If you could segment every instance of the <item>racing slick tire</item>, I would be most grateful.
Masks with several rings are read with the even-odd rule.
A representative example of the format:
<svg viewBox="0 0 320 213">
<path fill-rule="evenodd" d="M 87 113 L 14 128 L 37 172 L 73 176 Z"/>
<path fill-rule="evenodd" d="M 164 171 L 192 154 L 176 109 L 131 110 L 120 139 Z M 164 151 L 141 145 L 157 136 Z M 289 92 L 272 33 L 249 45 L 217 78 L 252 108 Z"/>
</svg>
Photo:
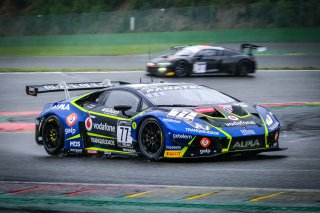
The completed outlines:
<svg viewBox="0 0 320 213">
<path fill-rule="evenodd" d="M 165 148 L 165 141 L 162 127 L 161 126 L 157 119 L 151 117 L 144 120 L 141 125 L 138 132 L 138 145 L 141 152 L 144 157 L 152 161 L 156 161 L 163 157 L 164 152 Z"/>
<path fill-rule="evenodd" d="M 43 144 L 46 151 L 49 155 L 58 155 L 63 147 L 64 143 L 64 132 L 62 126 L 62 124 L 58 117 L 54 115 L 52 115 L 45 119 L 42 129 Z"/>
<path fill-rule="evenodd" d="M 175 75 L 178 77 L 185 77 L 189 75 L 190 73 L 190 68 L 189 64 L 185 61 L 178 61 L 175 66 Z"/>
<path fill-rule="evenodd" d="M 250 71 L 251 67 L 249 62 L 245 60 L 241 60 L 237 65 L 236 70 L 236 75 L 239 76 L 247 76 Z"/>
</svg>

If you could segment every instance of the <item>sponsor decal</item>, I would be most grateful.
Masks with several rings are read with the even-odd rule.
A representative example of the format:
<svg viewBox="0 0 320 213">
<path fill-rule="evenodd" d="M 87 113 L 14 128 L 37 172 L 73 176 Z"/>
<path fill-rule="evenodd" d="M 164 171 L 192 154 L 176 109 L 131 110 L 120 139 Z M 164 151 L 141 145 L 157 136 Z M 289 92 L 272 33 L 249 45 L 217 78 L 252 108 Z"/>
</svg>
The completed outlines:
<svg viewBox="0 0 320 213">
<path fill-rule="evenodd" d="M 269 128 L 270 131 L 272 131 L 278 127 L 278 123 L 277 122 L 275 123 L 271 126 Z"/>
<path fill-rule="evenodd" d="M 186 128 L 186 131 L 191 132 L 197 133 L 210 134 L 215 135 L 219 135 L 219 132 L 205 130 L 199 129 L 190 128 Z"/>
<path fill-rule="evenodd" d="M 218 105 L 218 107 L 222 110 L 226 111 L 230 113 L 234 110 L 233 109 L 231 105 Z"/>
<path fill-rule="evenodd" d="M 252 135 L 256 134 L 254 130 L 241 129 L 240 131 L 242 134 L 243 135 Z"/>
<path fill-rule="evenodd" d="M 68 104 L 58 104 L 54 105 L 51 109 L 56 110 L 70 110 L 70 105 Z"/>
<path fill-rule="evenodd" d="M 151 93 L 165 91 L 179 90 L 192 89 L 198 89 L 203 87 L 196 85 L 178 85 L 180 86 L 176 85 L 178 86 L 169 86 L 153 87 L 149 87 L 149 86 L 143 89 L 145 93 Z"/>
<path fill-rule="evenodd" d="M 235 121 L 239 119 L 235 116 L 230 115 L 230 116 L 227 117 L 231 120 L 234 120 Z"/>
<path fill-rule="evenodd" d="M 177 123 L 175 124 L 181 123 L 181 121 L 169 118 L 164 118 L 162 119 L 164 122 L 173 123 Z"/>
<path fill-rule="evenodd" d="M 200 149 L 200 155 L 206 154 L 210 154 L 211 152 L 211 150 L 209 149 Z"/>
<path fill-rule="evenodd" d="M 171 117 L 181 119 L 193 121 L 194 118 L 196 117 L 197 113 L 192 111 L 187 111 L 175 109 L 173 109 L 168 113 L 167 117 Z"/>
<path fill-rule="evenodd" d="M 229 123 L 225 123 L 225 126 L 231 127 L 236 126 L 240 126 L 251 125 L 255 125 L 255 122 L 253 121 L 236 121 Z"/>
<path fill-rule="evenodd" d="M 104 86 L 103 83 L 98 83 L 91 82 L 87 83 L 67 83 L 67 89 L 74 89 L 85 88 L 98 87 L 102 87 Z M 63 89 L 64 87 L 59 86 L 61 85 L 44 85 L 44 88 L 47 90 L 52 90 Z"/>
<path fill-rule="evenodd" d="M 126 152 L 136 153 L 137 152 L 133 149 L 131 149 L 123 148 L 122 150 Z"/>
<path fill-rule="evenodd" d="M 114 146 L 115 145 L 115 141 L 106 139 L 91 137 L 90 138 L 91 142 L 94 143 L 104 145 L 110 145 Z"/>
<path fill-rule="evenodd" d="M 205 73 L 206 71 L 207 63 L 205 62 L 195 62 L 193 65 L 193 72 L 196 73 Z"/>
<path fill-rule="evenodd" d="M 191 135 L 179 134 L 173 134 L 173 139 L 182 139 L 191 140 L 192 138 L 192 136 Z"/>
<path fill-rule="evenodd" d="M 94 129 L 98 130 L 111 132 L 115 132 L 115 126 L 108 125 L 107 123 L 102 123 L 102 122 L 98 124 L 97 123 L 93 123 L 92 125 Z"/>
<path fill-rule="evenodd" d="M 70 147 L 80 147 L 81 146 L 80 141 L 70 141 Z"/>
<path fill-rule="evenodd" d="M 243 103 L 235 103 L 234 105 L 240 106 L 243 107 L 249 107 L 247 104 Z"/>
<path fill-rule="evenodd" d="M 259 147 L 260 145 L 260 143 L 258 139 L 256 139 L 254 140 L 238 141 L 233 145 L 233 148 L 248 148 Z"/>
<path fill-rule="evenodd" d="M 215 108 L 211 107 L 204 107 L 202 108 L 195 108 L 194 111 L 196 111 L 198 113 L 202 113 L 202 114 L 211 112 L 215 112 Z"/>
<path fill-rule="evenodd" d="M 107 155 L 111 155 L 113 153 L 110 151 L 104 151 L 104 154 Z"/>
<path fill-rule="evenodd" d="M 92 129 L 93 123 L 91 117 L 87 117 L 85 121 L 85 126 L 87 130 L 87 131 L 91 131 Z"/>
<path fill-rule="evenodd" d="M 105 108 L 101 109 L 101 112 L 105 113 L 105 114 L 118 115 L 120 112 L 111 108 Z"/>
<path fill-rule="evenodd" d="M 87 153 L 90 154 L 98 154 L 98 151 L 96 150 L 87 150 Z"/>
<path fill-rule="evenodd" d="M 167 157 L 181 157 L 181 152 L 179 151 L 165 151 L 164 156 Z"/>
<path fill-rule="evenodd" d="M 124 142 L 118 142 L 117 145 L 118 143 L 118 147 L 132 148 L 133 148 L 133 145 L 131 141 L 131 143 L 129 142 L 130 143 Z"/>
<path fill-rule="evenodd" d="M 77 122 L 78 117 L 76 113 L 73 113 L 71 114 L 66 117 L 66 121 L 67 125 L 71 127 L 72 126 Z"/>
<path fill-rule="evenodd" d="M 200 140 L 200 145 L 204 148 L 208 148 L 206 147 L 210 146 L 210 140 L 207 138 L 205 137 Z"/>
<path fill-rule="evenodd" d="M 169 150 L 180 150 L 183 148 L 180 146 L 166 146 L 166 149 Z"/>
<path fill-rule="evenodd" d="M 89 104 L 85 106 L 86 108 L 91 109 L 95 108 L 97 106 L 94 104 Z"/>
<path fill-rule="evenodd" d="M 65 131 L 65 135 L 71 134 L 74 135 L 76 131 L 77 130 L 72 127 L 68 128 L 66 128 Z"/>
<path fill-rule="evenodd" d="M 137 126 L 136 122 L 133 122 L 132 124 L 132 128 L 135 129 L 137 128 Z"/>
<path fill-rule="evenodd" d="M 82 153 L 83 149 L 70 149 L 70 152 L 78 153 Z"/>
</svg>

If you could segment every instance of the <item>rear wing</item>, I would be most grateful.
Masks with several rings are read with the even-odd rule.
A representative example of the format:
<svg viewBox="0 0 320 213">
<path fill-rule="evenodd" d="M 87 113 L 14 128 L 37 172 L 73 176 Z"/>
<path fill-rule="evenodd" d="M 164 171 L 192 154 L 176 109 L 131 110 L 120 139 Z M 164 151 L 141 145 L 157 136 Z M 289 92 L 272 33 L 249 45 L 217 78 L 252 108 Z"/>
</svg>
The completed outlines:
<svg viewBox="0 0 320 213">
<path fill-rule="evenodd" d="M 26 88 L 26 93 L 27 95 L 36 96 L 40 93 L 59 92 L 64 91 L 65 93 L 66 99 L 69 99 L 70 97 L 69 91 L 84 90 L 101 89 L 119 85 L 129 84 L 131 83 L 119 81 L 111 81 L 108 79 L 103 80 L 105 81 L 99 82 L 92 82 L 72 83 L 67 83 L 63 81 L 58 84 L 54 84 L 34 85 L 27 85 Z"/>
<path fill-rule="evenodd" d="M 253 50 L 257 51 L 258 52 L 262 52 L 267 50 L 267 47 L 266 47 L 252 44 L 244 43 L 246 44 L 241 44 L 240 48 L 240 52 L 246 52 L 246 50 L 248 55 L 252 55 Z"/>
</svg>

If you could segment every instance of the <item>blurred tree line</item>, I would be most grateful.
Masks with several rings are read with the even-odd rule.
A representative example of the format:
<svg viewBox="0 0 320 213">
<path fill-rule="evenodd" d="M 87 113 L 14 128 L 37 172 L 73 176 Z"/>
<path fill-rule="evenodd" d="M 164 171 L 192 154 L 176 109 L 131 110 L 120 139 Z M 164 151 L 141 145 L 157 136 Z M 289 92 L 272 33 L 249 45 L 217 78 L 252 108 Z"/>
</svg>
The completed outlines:
<svg viewBox="0 0 320 213">
<path fill-rule="evenodd" d="M 141 10 L 161 8 L 191 7 L 204 6 L 208 6 L 218 4 L 223 4 L 227 5 L 232 4 L 258 4 L 258 10 L 268 10 L 268 7 L 263 7 L 266 5 L 270 5 L 270 3 L 281 3 L 285 8 L 289 8 L 284 16 L 295 14 L 295 10 L 298 10 L 301 0 L 0 0 L 0 16 L 13 16 L 44 15 L 72 13 L 88 13 L 105 12 L 121 10 L 121 11 L 134 10 Z M 319 8 L 319 0 L 309 0 L 310 4 Z"/>
</svg>

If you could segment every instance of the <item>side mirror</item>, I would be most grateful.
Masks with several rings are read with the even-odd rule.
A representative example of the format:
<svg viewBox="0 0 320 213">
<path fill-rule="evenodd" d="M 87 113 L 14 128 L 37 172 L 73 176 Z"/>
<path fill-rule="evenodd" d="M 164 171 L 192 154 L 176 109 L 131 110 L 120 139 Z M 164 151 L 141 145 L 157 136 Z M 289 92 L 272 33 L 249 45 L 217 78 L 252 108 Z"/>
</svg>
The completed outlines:
<svg viewBox="0 0 320 213">
<path fill-rule="evenodd" d="M 128 116 L 126 117 L 131 117 L 125 113 L 127 111 L 131 109 L 132 107 L 128 105 L 117 105 L 113 107 L 115 108 L 114 109 L 118 111 L 121 111 L 123 115 Z"/>
</svg>

